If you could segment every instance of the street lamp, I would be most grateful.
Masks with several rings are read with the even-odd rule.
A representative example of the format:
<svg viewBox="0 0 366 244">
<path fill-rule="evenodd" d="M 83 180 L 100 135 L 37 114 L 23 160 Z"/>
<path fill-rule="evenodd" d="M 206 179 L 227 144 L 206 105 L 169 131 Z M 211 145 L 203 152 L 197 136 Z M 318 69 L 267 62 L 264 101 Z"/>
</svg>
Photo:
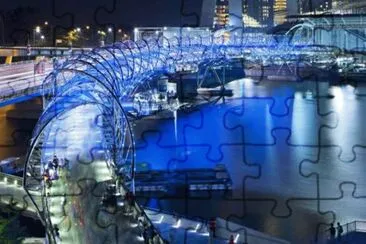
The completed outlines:
<svg viewBox="0 0 366 244">
<path fill-rule="evenodd" d="M 48 21 L 45 21 L 44 24 L 45 25 L 47 26 L 48 25 Z"/>
<path fill-rule="evenodd" d="M 107 30 L 108 34 L 107 32 L 106 38 L 106 42 L 110 43 L 108 42 L 111 42 L 112 43 L 114 38 L 113 33 L 113 28 L 109 27 Z"/>
<path fill-rule="evenodd" d="M 42 35 L 40 36 L 41 42 L 40 46 L 41 44 L 41 46 L 44 45 L 45 37 L 46 36 Z"/>
<path fill-rule="evenodd" d="M 90 28 L 90 26 L 86 26 L 86 29 L 89 30 Z"/>
<path fill-rule="evenodd" d="M 81 32 L 81 28 L 77 27 L 79 28 L 76 28 L 77 33 L 78 32 Z"/>
<path fill-rule="evenodd" d="M 33 46 L 37 45 L 36 44 L 36 33 L 38 33 L 38 35 L 41 31 L 41 30 L 40 26 L 36 26 L 34 30 L 33 28 Z"/>
<path fill-rule="evenodd" d="M 134 28 L 134 41 L 138 41 L 137 40 L 139 29 L 138 28 Z"/>
<path fill-rule="evenodd" d="M 98 30 L 97 32 L 99 36 L 100 41 L 100 45 L 103 46 L 104 46 L 105 39 L 106 33 L 104 31 Z"/>
</svg>

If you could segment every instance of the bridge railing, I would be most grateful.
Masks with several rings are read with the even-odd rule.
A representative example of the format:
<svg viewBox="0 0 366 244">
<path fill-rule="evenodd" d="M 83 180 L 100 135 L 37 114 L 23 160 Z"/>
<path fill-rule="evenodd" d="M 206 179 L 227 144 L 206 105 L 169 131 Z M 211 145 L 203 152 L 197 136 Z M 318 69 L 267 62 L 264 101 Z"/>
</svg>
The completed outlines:
<svg viewBox="0 0 366 244">
<path fill-rule="evenodd" d="M 1 187 L 1 191 L 0 195 L 1 195 L 0 201 L 2 204 L 9 205 L 14 209 L 16 209 L 22 212 L 22 214 L 33 218 L 38 218 L 36 210 L 34 206 L 28 198 L 26 198 L 27 195 L 23 188 L 23 178 L 16 176 L 0 172 L 0 184 L 5 185 L 5 187 Z"/>
<path fill-rule="evenodd" d="M 355 232 L 366 232 L 366 221 L 359 221 L 358 220 L 342 225 L 344 233 L 343 231 L 343 235 L 344 234 Z"/>
<path fill-rule="evenodd" d="M 356 232 L 366 232 L 366 221 L 365 221 L 355 220 L 357 221 L 350 222 L 343 225 L 342 224 L 343 231 L 342 235 L 344 236 L 345 235 Z M 317 243 L 322 244 L 328 243 L 330 239 L 330 233 L 329 228 L 327 229 L 321 233 Z M 333 226 L 337 229 L 337 225 Z"/>
<path fill-rule="evenodd" d="M 134 205 L 137 212 L 137 216 L 141 215 L 145 218 L 143 219 L 148 222 L 148 227 L 153 226 L 155 230 L 157 233 L 158 239 L 158 243 L 160 244 L 164 244 L 168 243 L 164 238 L 163 240 L 162 234 L 158 228 L 155 228 L 152 222 L 143 209 L 135 202 Z"/>
<path fill-rule="evenodd" d="M 23 179 L 21 177 L 7 174 L 0 172 L 0 182 L 2 182 L 8 185 L 13 185 L 18 187 L 22 187 L 23 185 Z"/>
<path fill-rule="evenodd" d="M 38 96 L 43 93 L 42 92 L 43 90 L 48 89 L 50 88 L 50 84 L 47 83 L 43 84 L 43 80 L 49 75 L 49 71 L 44 74 L 38 74 L 31 77 L 25 78 L 21 78 L 17 80 L 16 79 L 16 84 L 12 83 L 7 84 L 3 84 L 0 93 L 0 102 L 5 100 L 22 96 Z"/>
</svg>

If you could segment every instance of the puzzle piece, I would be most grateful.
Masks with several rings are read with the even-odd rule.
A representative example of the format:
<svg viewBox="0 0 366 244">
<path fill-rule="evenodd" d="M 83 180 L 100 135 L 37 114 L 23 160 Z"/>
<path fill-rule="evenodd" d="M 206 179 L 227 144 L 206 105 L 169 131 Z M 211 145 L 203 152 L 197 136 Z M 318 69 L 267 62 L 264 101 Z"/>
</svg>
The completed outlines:
<svg viewBox="0 0 366 244">
<path fill-rule="evenodd" d="M 328 102 L 329 108 L 339 114 L 339 119 L 336 128 L 326 127 L 321 129 L 321 134 L 322 140 L 320 145 L 329 146 L 333 145 L 338 146 L 342 149 L 339 155 L 340 160 L 345 161 L 351 161 L 355 159 L 355 155 L 354 148 L 360 146 L 366 146 L 365 142 L 366 140 L 365 136 L 358 131 L 364 131 L 364 125 L 361 121 L 365 120 L 365 116 L 360 112 L 366 103 L 366 101 L 364 97 L 355 96 L 352 88 L 347 86 L 343 87 L 335 87 L 330 91 L 334 94 L 334 98 Z M 345 108 L 347 111 L 347 116 L 345 116 Z"/>
<path fill-rule="evenodd" d="M 170 172 L 190 168 L 214 168 L 218 163 L 226 165 L 233 182 L 233 190 L 221 192 L 206 190 L 199 193 L 180 188 L 179 194 L 159 193 L 140 194 L 139 203 L 146 206 L 155 206 L 159 208 L 158 213 L 151 213 L 149 218 L 158 221 L 154 216 L 159 216 L 164 210 L 196 217 L 203 223 L 213 215 L 219 215 L 226 220 L 245 224 L 253 228 L 299 243 L 314 241 L 326 233 L 330 223 L 338 221 L 347 222 L 363 217 L 362 208 L 364 201 L 362 169 L 365 146 L 362 109 L 364 105 L 363 83 L 357 79 L 354 83 L 357 89 L 338 87 L 330 89 L 324 79 L 333 73 L 312 69 L 306 73 L 296 72 L 292 73 L 298 82 L 275 81 L 265 77 L 267 67 L 260 61 L 256 67 L 259 71 L 259 82 L 253 82 L 247 79 L 230 83 L 227 87 L 232 87 L 235 92 L 234 98 L 220 100 L 215 104 L 199 106 L 199 111 L 184 114 L 180 111 L 175 119 L 147 120 L 135 121 L 136 162 L 150 162 L 152 169 L 163 169 Z M 86 119 L 93 111 L 81 111 L 76 108 L 69 114 L 58 115 L 49 126 L 42 147 L 42 160 L 46 162 L 55 154 L 70 159 L 69 180 L 64 174 L 54 183 L 45 199 L 47 207 L 54 208 L 49 215 L 52 223 L 59 226 L 62 241 L 81 240 L 86 243 L 95 242 L 120 243 L 131 242 L 127 236 L 139 236 L 141 231 L 134 227 L 136 219 L 126 215 L 121 211 L 110 211 L 99 204 L 109 183 L 113 181 L 114 171 L 108 167 L 103 152 L 110 150 L 103 143 L 103 133 L 112 127 L 104 124 L 100 117 L 111 120 L 111 114 L 96 114 Z M 164 18 L 168 16 L 172 19 L 169 25 L 175 25 L 196 27 L 200 25 L 197 7 L 201 1 L 134 1 L 78 2 L 53 0 L 45 4 L 54 34 L 61 29 L 67 30 L 81 24 L 91 24 L 101 28 L 112 27 L 114 41 L 119 22 L 125 27 L 146 26 L 143 20 L 137 20 L 136 16 L 144 16 L 150 26 L 156 25 L 165 26 Z M 11 149 L 6 153 L 17 153 L 23 138 L 27 138 L 32 126 L 26 129 L 13 126 L 5 131 L 0 148 Z M 285 56 L 267 60 L 269 65 L 284 64 L 276 66 L 276 76 L 284 75 L 305 65 L 306 59 L 299 59 L 296 65 L 286 63 L 290 57 Z M 198 239 L 190 225 L 183 225 L 173 233 L 180 243 L 208 243 L 203 234 Z M 298 34 L 282 39 L 277 37 L 270 41 L 275 49 L 292 50 L 307 27 L 303 24 Z M 30 33 L 24 28 L 14 30 L 11 36 L 15 44 L 24 44 Z M 14 209 L 17 205 L 22 212 L 28 206 L 29 199 L 21 199 L 16 204 L 12 194 L 0 194 L 0 199 L 8 199 Z M 250 242 L 246 228 L 223 227 L 241 235 L 239 240 Z M 329 20 L 325 27 L 314 31 L 332 32 L 334 22 Z M 172 218 L 161 227 L 171 231 L 177 222 Z M 12 96 L 16 87 L 9 83 L 6 88 Z M 311 90 L 314 98 L 308 99 L 303 94 Z M 314 47 L 312 40 L 307 39 L 306 48 Z M 114 78 L 103 69 L 102 74 L 109 78 Z M 266 51 L 258 50 L 263 57 L 269 55 Z M 232 34 L 241 28 L 227 29 Z M 55 114 L 63 103 L 54 106 Z M 84 14 L 80 14 L 78 8 L 82 4 Z M 25 83 L 24 87 L 28 92 L 31 84 Z M 14 20 L 26 21 L 19 15 Z M 86 235 L 78 236 L 78 228 Z M 62 191 L 69 186 L 70 192 Z M 74 79 L 83 78 L 78 74 Z"/>
<path fill-rule="evenodd" d="M 242 211 L 238 213 L 233 213 L 226 218 L 227 221 L 236 223 L 249 225 L 255 229 L 272 235 L 278 237 L 286 237 L 285 239 L 300 243 L 308 243 L 317 240 L 319 233 L 323 232 L 335 219 L 335 217 L 333 213 L 329 211 L 325 212 L 320 211 L 317 199 L 307 199 L 305 200 L 296 200 L 288 202 L 289 209 L 293 209 L 288 216 L 279 217 L 273 216 L 273 211 L 276 207 L 276 201 L 266 201 L 250 200 L 245 202 L 246 206 L 243 216 L 241 215 Z M 286 226 L 292 230 L 289 231 L 281 226 Z M 305 219 L 306 221 L 306 225 L 301 225 Z"/>
<path fill-rule="evenodd" d="M 326 147 L 315 149 L 319 151 L 316 158 L 312 160 L 306 159 L 301 162 L 300 169 L 300 173 L 306 177 L 311 177 L 316 183 L 319 192 L 318 195 L 322 198 L 331 198 L 339 194 L 339 186 L 344 182 L 353 182 L 357 187 L 357 193 L 355 188 L 355 193 L 362 196 L 366 194 L 362 186 L 366 184 L 363 179 L 362 169 L 365 156 L 365 148 L 359 147 L 354 148 L 354 157 L 352 161 L 344 162 L 339 158 L 342 148 L 338 147 Z"/>
<path fill-rule="evenodd" d="M 313 128 L 329 126 L 332 128 L 337 124 L 337 118 L 334 113 L 326 113 L 319 110 L 318 101 L 309 101 L 304 99 L 296 93 L 296 84 L 286 83 L 290 88 L 281 88 L 279 82 L 274 82 L 269 84 L 261 85 L 258 87 L 253 85 L 250 80 L 243 80 L 243 86 L 248 88 L 243 97 L 241 106 L 236 107 L 234 111 L 228 113 L 227 120 L 230 127 L 240 126 L 246 130 L 245 134 L 244 143 L 256 145 L 272 145 L 276 143 L 271 132 L 278 127 L 291 129 L 291 134 L 290 143 L 296 145 L 304 145 L 315 146 L 319 145 L 318 137 L 319 131 Z M 305 112 L 307 120 L 304 120 Z M 261 89 L 266 90 L 261 93 Z M 273 84 L 273 88 L 269 87 Z M 268 95 L 264 94 L 270 92 Z"/>
<path fill-rule="evenodd" d="M 354 182 L 345 181 L 338 185 L 339 191 L 338 195 L 329 198 L 325 197 L 319 200 L 319 209 L 322 211 L 332 211 L 335 217 L 333 223 L 339 222 L 343 225 L 346 223 L 350 223 L 358 219 L 365 219 L 364 215 L 362 211 L 348 211 L 351 209 L 359 209 L 365 202 L 365 196 L 357 194 L 356 192 L 359 191 L 357 188 L 358 187 Z M 322 235 L 320 236 L 323 240 L 329 236 L 329 231 L 323 230 Z M 344 229 L 344 233 L 349 230 Z"/>
<path fill-rule="evenodd" d="M 316 159 L 317 149 L 312 147 L 291 146 L 287 142 L 291 132 L 286 128 L 281 129 L 279 128 L 272 131 L 275 141 L 275 145 L 271 146 L 260 146 L 262 147 L 247 145 L 245 147 L 245 154 L 248 161 L 258 164 L 260 168 L 260 172 L 258 176 L 254 178 L 247 178 L 243 185 L 245 196 L 245 200 L 260 200 L 264 201 L 268 200 L 276 202 L 276 206 L 271 213 L 275 217 L 288 216 L 292 213 L 288 206 L 288 202 L 292 199 L 316 199 L 317 195 L 317 188 L 313 181 L 306 179 L 301 174 L 297 175 L 292 172 L 298 172 L 302 158 L 306 155 L 310 158 Z M 293 186 L 291 188 L 285 187 L 289 185 Z"/>
</svg>

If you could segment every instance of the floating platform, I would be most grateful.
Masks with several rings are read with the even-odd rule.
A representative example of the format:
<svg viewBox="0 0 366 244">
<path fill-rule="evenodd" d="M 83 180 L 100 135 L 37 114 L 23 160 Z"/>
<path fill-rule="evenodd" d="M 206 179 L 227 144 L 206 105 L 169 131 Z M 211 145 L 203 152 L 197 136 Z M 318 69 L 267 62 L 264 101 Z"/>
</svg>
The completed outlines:
<svg viewBox="0 0 366 244">
<path fill-rule="evenodd" d="M 220 87 L 217 87 L 213 88 L 198 88 L 197 90 L 197 94 L 207 96 L 233 96 L 233 90 L 229 89 L 223 89 Z"/>
<path fill-rule="evenodd" d="M 135 192 L 159 192 L 163 191 L 164 192 L 177 189 L 178 188 L 187 187 L 190 191 L 215 190 L 232 190 L 232 181 L 225 167 L 219 167 L 212 169 L 192 169 L 176 170 L 171 172 L 160 170 L 152 171 L 136 172 L 135 179 Z"/>
</svg>

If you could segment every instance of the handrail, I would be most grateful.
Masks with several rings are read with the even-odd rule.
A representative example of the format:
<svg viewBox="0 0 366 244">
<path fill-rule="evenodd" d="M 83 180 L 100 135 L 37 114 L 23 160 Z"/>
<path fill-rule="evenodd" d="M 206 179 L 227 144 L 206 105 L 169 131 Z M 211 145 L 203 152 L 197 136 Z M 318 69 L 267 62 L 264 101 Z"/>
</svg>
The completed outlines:
<svg viewBox="0 0 366 244">
<path fill-rule="evenodd" d="M 22 187 L 23 185 L 23 178 L 21 177 L 16 176 L 0 172 L 0 180 L 1 180 L 8 184 L 13 184 L 17 186 Z"/>
<path fill-rule="evenodd" d="M 366 221 L 362 220 L 354 220 L 356 221 L 349 222 L 345 224 L 341 225 L 343 229 L 343 231 L 342 235 L 344 235 L 348 233 L 359 232 L 366 232 Z M 329 228 L 325 229 L 327 230 L 322 231 L 319 238 L 318 239 L 318 243 L 325 243 L 329 240 L 330 236 Z M 333 226 L 337 229 L 337 225 Z"/>
<path fill-rule="evenodd" d="M 138 215 L 134 216 L 137 220 L 137 216 L 140 216 L 142 213 L 142 215 L 144 218 L 144 220 L 148 222 L 149 227 L 152 226 L 157 233 L 159 238 L 159 243 L 163 244 L 168 243 L 162 236 L 161 231 L 154 227 L 154 226 L 152 222 L 145 212 L 146 211 L 143 211 L 139 205 L 140 204 L 137 204 L 136 200 L 134 200 L 133 203 L 133 208 L 136 209 L 136 214 Z M 121 182 L 122 189 L 125 191 L 127 190 L 125 189 L 129 189 L 125 184 L 125 182 Z M 135 196 L 133 197 L 135 198 Z"/>
<path fill-rule="evenodd" d="M 154 227 L 153 223 L 152 222 L 145 212 L 146 211 L 144 211 L 140 208 L 139 204 L 136 203 L 136 201 L 134 201 L 134 206 L 137 211 L 139 211 L 139 213 L 137 214 L 141 215 L 141 212 L 143 216 L 145 221 L 147 221 L 149 223 L 149 227 L 152 226 L 153 226 L 158 235 L 159 239 L 159 243 L 166 244 L 164 243 L 168 243 L 162 236 L 162 235 L 159 229 Z"/>
<path fill-rule="evenodd" d="M 208 221 L 206 219 L 200 218 L 202 219 L 192 217 L 190 216 L 185 216 L 181 214 L 175 213 L 170 212 L 165 210 L 157 209 L 150 207 L 144 207 L 144 209 L 145 209 L 156 212 L 168 215 L 171 215 L 177 217 L 186 219 L 192 221 L 200 222 L 204 224 L 207 224 Z"/>
</svg>

